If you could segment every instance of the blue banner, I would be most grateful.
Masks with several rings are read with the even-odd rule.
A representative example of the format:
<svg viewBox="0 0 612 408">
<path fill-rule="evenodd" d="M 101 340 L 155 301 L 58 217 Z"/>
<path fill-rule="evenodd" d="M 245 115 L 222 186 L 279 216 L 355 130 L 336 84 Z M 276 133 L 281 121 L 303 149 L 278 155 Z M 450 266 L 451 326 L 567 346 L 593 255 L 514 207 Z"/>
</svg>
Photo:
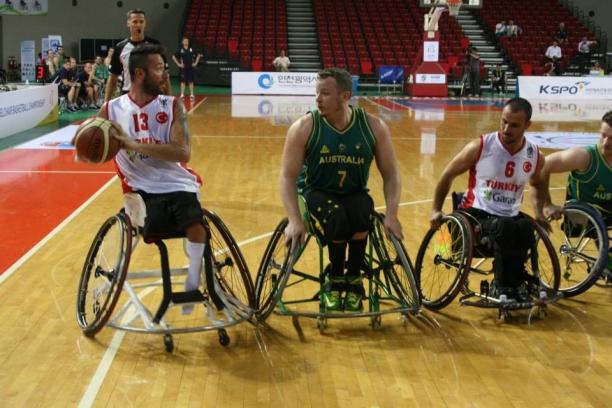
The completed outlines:
<svg viewBox="0 0 612 408">
<path fill-rule="evenodd" d="M 400 83 L 403 81 L 404 73 L 404 68 L 401 66 L 379 66 L 379 79 L 381 83 Z"/>
</svg>

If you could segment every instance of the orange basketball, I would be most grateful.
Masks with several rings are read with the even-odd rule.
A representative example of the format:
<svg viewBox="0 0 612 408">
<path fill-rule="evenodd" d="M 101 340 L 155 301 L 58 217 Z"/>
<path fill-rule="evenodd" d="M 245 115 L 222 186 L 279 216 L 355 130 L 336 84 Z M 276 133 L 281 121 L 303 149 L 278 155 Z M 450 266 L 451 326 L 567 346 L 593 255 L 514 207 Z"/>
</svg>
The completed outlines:
<svg viewBox="0 0 612 408">
<path fill-rule="evenodd" d="M 103 118 L 95 117 L 84 122 L 80 125 L 72 142 L 76 149 L 78 159 L 89 163 L 96 164 L 103 163 L 113 159 L 120 149 L 120 142 L 111 135 L 117 131 L 112 127 L 111 122 Z"/>
</svg>

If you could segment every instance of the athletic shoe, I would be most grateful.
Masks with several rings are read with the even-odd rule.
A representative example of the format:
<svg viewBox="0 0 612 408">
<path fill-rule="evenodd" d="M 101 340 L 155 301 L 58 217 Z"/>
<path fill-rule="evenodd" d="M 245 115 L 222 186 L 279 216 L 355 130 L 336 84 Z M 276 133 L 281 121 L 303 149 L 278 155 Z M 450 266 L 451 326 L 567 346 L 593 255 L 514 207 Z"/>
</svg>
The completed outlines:
<svg viewBox="0 0 612 408">
<path fill-rule="evenodd" d="M 341 311 L 343 306 L 342 301 L 342 289 L 345 283 L 344 277 L 327 277 L 324 284 L 322 296 L 323 304 L 325 305 L 326 311 Z"/>
<path fill-rule="evenodd" d="M 99 109 L 97 105 L 93 103 L 91 103 L 88 107 L 88 109 L 94 110 Z"/>
<path fill-rule="evenodd" d="M 345 302 L 345 311 L 350 312 L 359 312 L 363 310 L 363 298 L 365 293 L 361 276 L 353 276 L 351 277 L 347 277 L 347 290 Z"/>
<path fill-rule="evenodd" d="M 190 95 L 190 100 L 193 101 L 195 100 L 195 96 L 194 95 Z"/>
</svg>

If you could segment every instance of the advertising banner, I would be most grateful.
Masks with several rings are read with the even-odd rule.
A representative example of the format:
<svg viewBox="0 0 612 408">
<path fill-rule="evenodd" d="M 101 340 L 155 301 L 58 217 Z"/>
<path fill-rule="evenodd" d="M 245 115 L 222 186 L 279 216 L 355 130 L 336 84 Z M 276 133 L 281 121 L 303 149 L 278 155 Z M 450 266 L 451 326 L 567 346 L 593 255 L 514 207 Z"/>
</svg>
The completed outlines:
<svg viewBox="0 0 612 408">
<path fill-rule="evenodd" d="M 59 35 L 50 35 L 47 37 L 49 41 L 49 47 L 51 48 L 56 52 L 58 47 L 61 45 L 62 45 L 62 37 Z"/>
<path fill-rule="evenodd" d="M 381 83 L 401 83 L 403 80 L 404 72 L 404 68 L 400 66 L 379 66 L 379 79 Z"/>
<path fill-rule="evenodd" d="M 565 99 L 578 100 L 593 100 L 612 99 L 612 77 L 565 77 L 559 76 L 555 77 L 539 76 L 518 76 L 518 92 L 519 96 L 530 100 L 535 99 L 544 100 L 542 99 L 555 100 Z"/>
<path fill-rule="evenodd" d="M 444 74 L 432 74 L 422 73 L 419 73 L 415 74 L 415 83 L 420 84 L 445 84 L 446 82 L 446 75 Z"/>
<path fill-rule="evenodd" d="M 424 41 L 424 46 L 423 61 L 428 62 L 437 62 L 439 58 L 439 41 Z"/>
<path fill-rule="evenodd" d="M 3 4 L 0 4 L 0 15 L 25 16 L 47 15 L 48 11 L 48 0 L 14 0 L 12 1 L 3 1 Z"/>
<path fill-rule="evenodd" d="M 30 81 L 34 81 L 36 76 L 35 67 L 36 63 L 35 46 L 35 41 L 31 40 L 22 40 L 21 43 L 21 82 Z"/>
<path fill-rule="evenodd" d="M 316 95 L 315 89 L 317 74 L 313 73 L 285 72 L 232 72 L 232 94 L 278 95 Z"/>
<path fill-rule="evenodd" d="M 57 85 L 52 84 L 44 86 L 32 86 L 26 87 L 13 91 L 0 93 L 0 139 L 31 128 L 36 126 L 45 120 L 57 104 L 58 96 Z"/>
</svg>

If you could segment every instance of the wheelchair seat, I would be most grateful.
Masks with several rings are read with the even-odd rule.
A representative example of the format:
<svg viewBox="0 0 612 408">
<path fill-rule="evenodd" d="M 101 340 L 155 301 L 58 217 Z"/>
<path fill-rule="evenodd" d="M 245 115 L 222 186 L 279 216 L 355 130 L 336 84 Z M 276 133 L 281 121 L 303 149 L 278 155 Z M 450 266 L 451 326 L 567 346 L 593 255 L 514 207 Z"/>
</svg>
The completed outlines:
<svg viewBox="0 0 612 408">
<path fill-rule="evenodd" d="M 278 224 L 266 248 L 259 267 L 255 284 L 255 293 L 257 309 L 256 314 L 259 321 L 265 321 L 276 308 L 281 315 L 316 318 L 319 329 L 324 329 L 328 318 L 370 317 L 372 327 L 379 327 L 381 320 L 381 315 L 386 313 L 417 314 L 420 310 L 420 298 L 417 285 L 413 274 L 413 267 L 407 252 L 401 241 L 387 235 L 383 223 L 384 215 L 373 212 L 374 225 L 368 236 L 365 262 L 366 266 L 362 272 L 362 277 L 366 286 L 366 295 L 364 299 L 368 309 L 359 313 L 327 312 L 321 295 L 325 281 L 325 274 L 323 246 L 314 230 L 304 197 L 298 196 L 298 203 L 307 231 L 305 242 L 292 254 L 284 242 L 284 231 L 289 221 L 285 218 Z M 318 272 L 305 272 L 301 268 L 312 269 L 312 261 L 318 258 Z M 313 237 L 316 244 L 316 255 L 307 249 Z M 314 309 L 306 307 L 313 303 L 318 304 Z M 314 293 L 309 296 L 304 293 Z"/>
</svg>

